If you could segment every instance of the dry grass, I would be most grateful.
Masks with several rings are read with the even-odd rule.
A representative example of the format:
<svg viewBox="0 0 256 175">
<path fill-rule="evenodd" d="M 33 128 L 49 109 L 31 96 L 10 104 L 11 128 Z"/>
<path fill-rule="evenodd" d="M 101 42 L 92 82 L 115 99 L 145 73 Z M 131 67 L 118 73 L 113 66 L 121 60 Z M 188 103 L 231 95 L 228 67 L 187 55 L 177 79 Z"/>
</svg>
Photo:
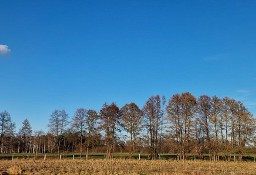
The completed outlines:
<svg viewBox="0 0 256 175">
<path fill-rule="evenodd" d="M 109 160 L 45 160 L 47 161 L 39 160 L 28 160 L 24 159 L 22 160 L 16 160 L 10 161 L 4 160 L 0 161 L 0 170 L 2 174 L 46 174 L 58 175 L 63 174 L 81 174 L 88 175 L 92 174 L 105 175 L 111 174 L 112 175 L 145 175 L 149 174 L 160 175 L 214 175 L 232 175 L 249 174 L 251 175 L 256 174 L 256 163 L 252 162 L 227 162 L 219 161 L 221 162 L 199 161 L 177 161 L 157 160 L 153 161 L 147 160 L 123 160 L 119 159 Z"/>
<path fill-rule="evenodd" d="M 18 175 L 22 174 L 22 169 L 20 167 L 16 166 L 13 166 L 7 169 L 7 174 Z"/>
</svg>

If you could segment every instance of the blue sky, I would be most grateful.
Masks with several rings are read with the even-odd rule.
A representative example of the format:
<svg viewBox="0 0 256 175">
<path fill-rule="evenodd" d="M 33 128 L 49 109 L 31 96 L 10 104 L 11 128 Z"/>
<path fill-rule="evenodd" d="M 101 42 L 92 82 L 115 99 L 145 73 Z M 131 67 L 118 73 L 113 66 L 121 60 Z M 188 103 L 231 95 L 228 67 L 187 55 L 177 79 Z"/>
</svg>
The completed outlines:
<svg viewBox="0 0 256 175">
<path fill-rule="evenodd" d="M 90 108 L 99 110 L 105 102 L 115 102 L 120 106 L 133 101 L 141 107 L 150 96 L 158 94 L 164 95 L 169 99 L 172 94 L 188 91 L 197 96 L 206 94 L 210 96 L 216 95 L 220 97 L 228 96 L 242 101 L 250 111 L 256 114 L 256 12 L 256 1 L 250 0 L 211 0 L 207 1 L 199 0 L 175 0 L 171 1 L 167 0 L 110 0 L 106 1 L 100 0 L 91 1 L 85 0 L 68 1 L 58 0 L 51 1 L 47 0 L 29 1 L 2 0 L 0 6 L 1 23 L 0 28 L 0 45 L 8 47 L 10 53 L 0 54 L 0 111 L 6 110 L 11 113 L 12 120 L 16 122 L 18 130 L 23 120 L 28 118 L 34 130 L 46 130 L 50 115 L 54 109 L 65 109 L 71 118 L 78 107 Z"/>
</svg>

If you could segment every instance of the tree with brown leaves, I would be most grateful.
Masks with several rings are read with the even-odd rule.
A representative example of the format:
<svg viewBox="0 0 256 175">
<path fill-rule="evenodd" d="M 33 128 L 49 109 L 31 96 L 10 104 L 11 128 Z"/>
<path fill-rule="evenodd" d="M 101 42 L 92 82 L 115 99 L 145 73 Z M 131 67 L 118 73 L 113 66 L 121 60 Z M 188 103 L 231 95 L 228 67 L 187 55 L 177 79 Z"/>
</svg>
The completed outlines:
<svg viewBox="0 0 256 175">
<path fill-rule="evenodd" d="M 160 142 L 161 134 L 161 130 L 164 111 L 163 107 L 165 102 L 165 99 L 160 97 L 161 96 L 157 95 L 155 96 L 151 96 L 146 103 L 143 108 L 144 118 L 145 126 L 149 134 L 150 154 L 150 159 L 156 159 L 158 158 Z"/>
<path fill-rule="evenodd" d="M 99 128 L 103 130 L 105 133 L 105 142 L 107 149 L 106 154 L 106 158 L 108 159 L 112 157 L 112 153 L 114 150 L 116 142 L 117 135 L 117 131 L 119 130 L 118 126 L 120 123 L 120 114 L 119 109 L 115 103 L 113 103 L 110 105 L 109 105 L 105 103 L 100 111 L 100 118 L 101 120 Z"/>
<path fill-rule="evenodd" d="M 132 102 L 132 103 L 124 105 L 121 109 L 121 124 L 125 131 L 129 133 L 130 137 L 129 145 L 130 149 L 130 157 L 134 153 L 136 141 L 140 131 L 142 130 L 142 125 L 141 127 L 143 113 L 136 104 Z"/>
</svg>

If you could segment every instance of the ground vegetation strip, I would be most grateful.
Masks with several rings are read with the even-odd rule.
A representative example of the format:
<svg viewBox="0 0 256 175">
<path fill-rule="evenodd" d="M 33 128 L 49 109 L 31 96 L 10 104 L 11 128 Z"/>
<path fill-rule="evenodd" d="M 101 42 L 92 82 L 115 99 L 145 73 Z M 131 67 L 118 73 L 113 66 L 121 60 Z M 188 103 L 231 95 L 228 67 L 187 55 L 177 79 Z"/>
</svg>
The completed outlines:
<svg viewBox="0 0 256 175">
<path fill-rule="evenodd" d="M 184 161 L 162 160 L 143 160 L 117 159 L 101 160 L 103 159 L 95 160 L 96 159 L 86 160 L 82 159 L 78 160 L 44 160 L 20 159 L 16 160 L 10 161 L 5 160 L 0 162 L 0 170 L 2 174 L 55 174 L 53 175 L 62 174 L 97 174 L 102 175 L 100 174 L 129 175 L 127 174 L 136 175 L 156 174 L 191 175 L 216 175 L 214 174 L 223 175 L 253 174 L 256 174 L 256 164 L 253 162 L 228 162 L 220 161 L 216 162 L 206 161 Z"/>
</svg>

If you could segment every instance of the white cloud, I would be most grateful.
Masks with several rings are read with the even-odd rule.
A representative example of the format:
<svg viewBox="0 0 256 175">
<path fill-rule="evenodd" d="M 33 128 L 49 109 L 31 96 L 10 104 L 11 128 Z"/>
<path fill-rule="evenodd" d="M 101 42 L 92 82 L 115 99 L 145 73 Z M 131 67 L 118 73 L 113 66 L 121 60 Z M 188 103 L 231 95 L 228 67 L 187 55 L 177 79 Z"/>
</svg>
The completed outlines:
<svg viewBox="0 0 256 175">
<path fill-rule="evenodd" d="M 8 54 L 11 50 L 9 49 L 7 45 L 4 45 L 0 44 L 0 55 L 4 55 Z"/>
</svg>

